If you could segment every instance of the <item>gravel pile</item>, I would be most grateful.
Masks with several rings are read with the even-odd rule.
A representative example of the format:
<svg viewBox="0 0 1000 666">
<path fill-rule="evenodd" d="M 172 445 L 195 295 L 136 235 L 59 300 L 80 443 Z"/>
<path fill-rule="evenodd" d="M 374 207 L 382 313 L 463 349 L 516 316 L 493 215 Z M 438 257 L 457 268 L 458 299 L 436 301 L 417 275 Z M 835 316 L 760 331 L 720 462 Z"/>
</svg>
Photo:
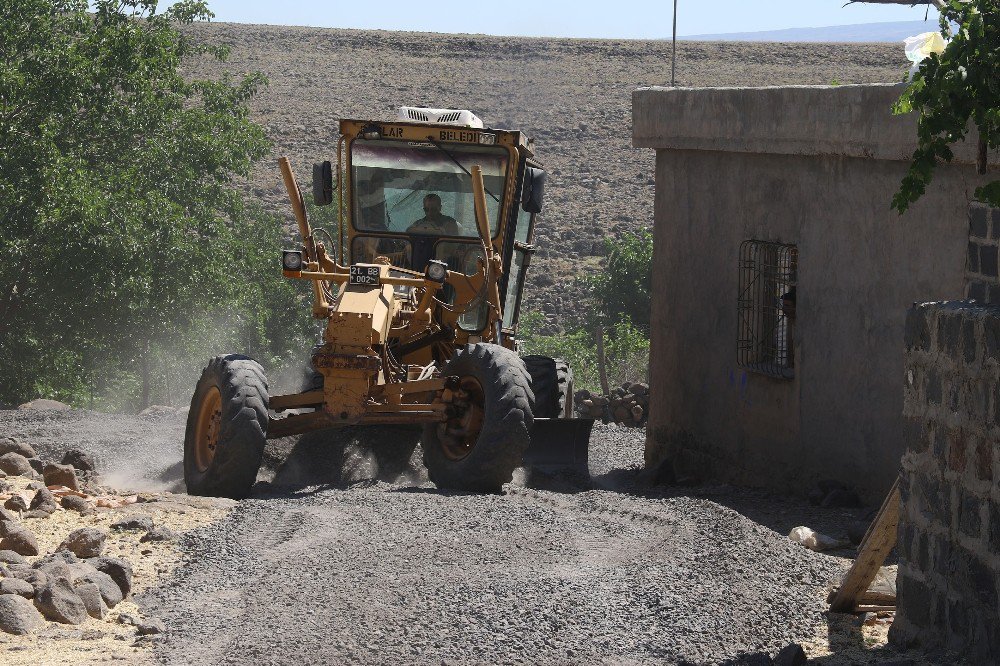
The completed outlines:
<svg viewBox="0 0 1000 666">
<path fill-rule="evenodd" d="M 505 495 L 488 496 L 441 493 L 428 484 L 369 482 L 277 492 L 241 503 L 221 524 L 188 535 L 189 564 L 140 600 L 171 627 L 160 658 L 170 664 L 369 663 L 721 663 L 749 652 L 776 652 L 789 643 L 812 637 L 822 623 L 825 591 L 846 568 L 841 559 L 810 552 L 718 501 L 670 492 L 635 494 L 644 434 L 633 429 L 597 425 L 592 442 L 592 469 L 597 490 L 566 486 L 567 493 L 511 486 Z M 699 489 L 732 504 L 747 498 L 732 489 Z"/>
</svg>

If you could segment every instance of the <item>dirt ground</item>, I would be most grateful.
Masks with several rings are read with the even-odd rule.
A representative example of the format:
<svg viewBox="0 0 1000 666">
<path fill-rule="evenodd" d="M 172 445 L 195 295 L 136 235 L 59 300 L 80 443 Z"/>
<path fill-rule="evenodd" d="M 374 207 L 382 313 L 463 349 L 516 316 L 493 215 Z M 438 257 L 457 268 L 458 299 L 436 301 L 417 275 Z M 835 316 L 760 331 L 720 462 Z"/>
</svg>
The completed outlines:
<svg viewBox="0 0 1000 666">
<path fill-rule="evenodd" d="M 356 433 L 341 439 L 284 442 L 268 452 L 268 467 L 252 498 L 226 507 L 182 495 L 154 494 L 155 500 L 81 520 L 104 527 L 124 512 L 150 511 L 156 521 L 187 534 L 179 543 L 143 556 L 135 534 L 111 537 L 107 550 L 137 563 L 137 595 L 115 610 L 164 619 L 168 632 L 157 641 L 137 641 L 133 629 L 93 620 L 76 629 L 52 624 L 35 637 L 0 640 L 3 663 L 91 663 L 114 660 L 176 664 L 364 663 L 473 664 L 526 663 L 565 664 L 742 664 L 798 641 L 817 664 L 930 663 L 885 647 L 885 626 L 859 627 L 854 616 L 826 614 L 825 596 L 850 565 L 853 549 L 814 554 L 788 540 L 790 528 L 804 524 L 838 538 L 865 509 L 821 509 L 792 498 L 723 486 L 646 488 L 639 480 L 643 431 L 598 425 L 590 445 L 591 483 L 572 477 L 520 473 L 502 496 L 443 493 L 427 482 L 416 448 L 406 470 L 385 476 L 373 451 L 358 447 Z M 58 458 L 66 448 L 85 445 L 103 468 L 128 481 L 126 493 L 177 484 L 184 418 L 111 416 L 76 410 L 62 413 L 0 412 L 0 434 L 30 441 L 43 458 Z M 64 512 L 35 522 L 44 550 L 52 549 L 78 520 Z M 125 459 L 160 461 L 147 479 Z M 400 444 L 404 434 L 395 431 L 386 438 Z"/>
</svg>

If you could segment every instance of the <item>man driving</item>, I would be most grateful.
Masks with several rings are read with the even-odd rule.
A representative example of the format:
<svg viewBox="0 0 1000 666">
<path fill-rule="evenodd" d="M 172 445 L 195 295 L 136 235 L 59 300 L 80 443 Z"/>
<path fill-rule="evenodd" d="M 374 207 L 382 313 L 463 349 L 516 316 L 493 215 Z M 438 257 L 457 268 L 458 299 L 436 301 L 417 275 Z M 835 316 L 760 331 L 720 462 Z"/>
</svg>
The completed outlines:
<svg viewBox="0 0 1000 666">
<path fill-rule="evenodd" d="M 432 193 L 424 196 L 423 203 L 424 217 L 417 220 L 408 227 L 406 232 L 412 234 L 439 235 L 446 235 L 455 236 L 460 235 L 459 227 L 455 219 L 442 213 L 442 202 L 439 195 Z"/>
</svg>

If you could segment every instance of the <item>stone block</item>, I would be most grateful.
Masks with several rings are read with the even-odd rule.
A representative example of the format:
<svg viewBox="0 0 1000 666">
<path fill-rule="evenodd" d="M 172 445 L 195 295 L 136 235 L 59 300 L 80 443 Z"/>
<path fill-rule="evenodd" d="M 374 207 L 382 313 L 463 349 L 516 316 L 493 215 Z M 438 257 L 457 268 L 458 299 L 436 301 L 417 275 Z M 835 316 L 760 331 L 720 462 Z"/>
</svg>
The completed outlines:
<svg viewBox="0 0 1000 666">
<path fill-rule="evenodd" d="M 897 577 L 897 612 L 904 617 L 906 621 L 920 627 L 926 627 L 930 625 L 931 599 L 931 591 L 925 583 L 900 571 Z"/>
<path fill-rule="evenodd" d="M 976 478 L 981 481 L 993 481 L 993 445 L 990 439 L 982 438 L 976 442 L 975 457 L 975 466 Z"/>
<path fill-rule="evenodd" d="M 904 340 L 907 349 L 914 351 L 926 351 L 931 347 L 930 330 L 927 319 L 929 313 L 926 309 L 914 306 L 909 309 L 907 313 L 904 331 Z"/>
<path fill-rule="evenodd" d="M 976 242 L 969 241 L 968 246 L 967 271 L 974 274 L 979 272 L 979 246 Z"/>
<path fill-rule="evenodd" d="M 926 398 L 929 403 L 934 404 L 941 404 L 942 398 L 942 383 L 940 374 L 937 369 L 932 367 L 927 370 L 926 376 L 927 380 L 926 389 Z"/>
<path fill-rule="evenodd" d="M 997 278 L 998 274 L 998 250 L 997 246 L 980 246 L 980 274 L 988 278 Z"/>
<path fill-rule="evenodd" d="M 965 470 L 966 464 L 966 454 L 967 436 L 963 428 L 959 428 L 951 432 L 948 445 L 947 464 L 947 468 L 961 475 Z"/>
<path fill-rule="evenodd" d="M 989 225 L 990 209 L 982 204 L 974 203 L 970 205 L 969 214 L 969 233 L 970 237 L 985 240 L 989 238 Z"/>
<path fill-rule="evenodd" d="M 932 572 L 945 579 L 950 579 L 956 571 L 956 563 L 953 553 L 953 545 L 950 537 L 946 535 L 934 534 L 931 540 L 933 552 L 933 563 Z"/>
<path fill-rule="evenodd" d="M 961 317 L 955 313 L 942 311 L 939 314 L 937 330 L 937 344 L 939 349 L 955 360 L 959 359 L 960 351 Z"/>
<path fill-rule="evenodd" d="M 983 338 L 984 360 L 988 358 L 1000 361 L 1000 316 L 989 316 L 984 318 L 983 323 Z"/>
<path fill-rule="evenodd" d="M 996 502 L 990 502 L 988 514 L 987 542 L 990 552 L 995 553 L 1000 553 L 1000 505 Z"/>
<path fill-rule="evenodd" d="M 969 280 L 966 292 L 966 296 L 968 300 L 972 300 L 982 304 L 990 303 L 989 298 L 988 287 L 984 282 L 977 280 Z"/>
<path fill-rule="evenodd" d="M 996 305 L 1000 303 L 1000 284 L 987 284 L 986 286 L 988 291 L 985 303 Z"/>
<path fill-rule="evenodd" d="M 1000 208 L 993 208 L 991 212 L 992 212 L 992 239 L 1000 239 Z"/>
<path fill-rule="evenodd" d="M 979 602 L 991 610 L 995 610 L 998 599 L 997 574 L 976 555 L 968 551 L 964 551 L 963 560 L 966 564 L 966 592 Z"/>
<path fill-rule="evenodd" d="M 967 365 L 974 363 L 978 355 L 979 349 L 976 337 L 976 321 L 972 319 L 966 318 L 962 320 L 962 337 L 963 359 Z"/>
<path fill-rule="evenodd" d="M 963 533 L 973 538 L 978 539 L 982 530 L 982 523 L 980 511 L 982 504 L 982 500 L 971 494 L 960 491 L 960 499 L 958 506 L 959 510 L 958 521 L 959 530 Z"/>
</svg>

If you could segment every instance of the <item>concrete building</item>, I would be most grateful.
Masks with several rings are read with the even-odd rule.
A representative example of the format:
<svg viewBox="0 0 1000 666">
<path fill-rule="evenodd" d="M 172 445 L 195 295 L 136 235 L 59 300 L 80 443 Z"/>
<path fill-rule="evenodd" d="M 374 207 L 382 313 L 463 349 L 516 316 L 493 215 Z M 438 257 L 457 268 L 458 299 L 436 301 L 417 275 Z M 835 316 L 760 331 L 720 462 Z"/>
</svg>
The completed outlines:
<svg viewBox="0 0 1000 666">
<path fill-rule="evenodd" d="M 722 479 L 736 483 L 805 492 L 821 479 L 839 480 L 878 503 L 898 473 L 903 450 L 903 334 L 906 311 L 913 302 L 964 298 L 969 244 L 969 203 L 975 186 L 984 180 L 976 173 L 974 145 L 957 146 L 955 164 L 940 166 L 926 195 L 902 217 L 889 208 L 915 146 L 915 118 L 892 116 L 890 108 L 902 89 L 897 85 L 858 86 L 743 89 L 640 89 L 633 94 L 633 145 L 656 149 L 655 258 L 653 271 L 651 405 L 646 448 L 647 467 L 670 465 L 678 476 Z"/>
</svg>

